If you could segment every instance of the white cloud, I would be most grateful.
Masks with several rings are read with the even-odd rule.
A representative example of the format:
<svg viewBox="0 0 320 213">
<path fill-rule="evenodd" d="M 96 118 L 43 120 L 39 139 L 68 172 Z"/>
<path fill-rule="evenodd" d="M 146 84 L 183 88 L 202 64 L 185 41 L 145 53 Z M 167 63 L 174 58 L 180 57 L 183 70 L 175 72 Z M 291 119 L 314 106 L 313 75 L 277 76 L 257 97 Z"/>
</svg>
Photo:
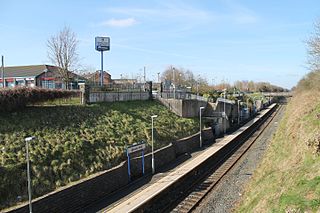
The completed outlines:
<svg viewBox="0 0 320 213">
<path fill-rule="evenodd" d="M 147 18 L 153 20 L 162 20 L 166 21 L 169 20 L 173 21 L 194 22 L 207 21 L 211 21 L 212 17 L 212 14 L 205 10 L 195 8 L 189 5 L 185 4 L 168 4 L 162 3 L 156 8 L 142 8 L 120 7 L 110 7 L 104 10 L 108 12 L 108 13 L 112 13 L 130 16 L 143 18 Z"/>
<path fill-rule="evenodd" d="M 106 21 L 101 23 L 100 25 L 103 26 L 120 27 L 129 27 L 134 25 L 138 23 L 136 19 L 132 18 L 122 19 L 117 19 L 114 18 L 110 19 Z"/>
</svg>

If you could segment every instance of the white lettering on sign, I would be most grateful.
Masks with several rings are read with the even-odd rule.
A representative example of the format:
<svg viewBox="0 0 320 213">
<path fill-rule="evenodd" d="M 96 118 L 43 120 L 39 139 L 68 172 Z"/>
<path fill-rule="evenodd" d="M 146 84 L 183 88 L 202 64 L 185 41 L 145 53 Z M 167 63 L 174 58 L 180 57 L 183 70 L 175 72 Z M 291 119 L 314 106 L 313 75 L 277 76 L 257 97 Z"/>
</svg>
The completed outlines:
<svg viewBox="0 0 320 213">
<path fill-rule="evenodd" d="M 132 146 L 131 146 L 127 148 L 127 152 L 130 153 L 136 152 L 141 150 L 145 149 L 146 145 L 144 144 L 140 144 Z"/>
<path fill-rule="evenodd" d="M 110 37 L 96 37 L 95 40 L 95 49 L 98 51 L 106 51 L 110 50 Z"/>
</svg>

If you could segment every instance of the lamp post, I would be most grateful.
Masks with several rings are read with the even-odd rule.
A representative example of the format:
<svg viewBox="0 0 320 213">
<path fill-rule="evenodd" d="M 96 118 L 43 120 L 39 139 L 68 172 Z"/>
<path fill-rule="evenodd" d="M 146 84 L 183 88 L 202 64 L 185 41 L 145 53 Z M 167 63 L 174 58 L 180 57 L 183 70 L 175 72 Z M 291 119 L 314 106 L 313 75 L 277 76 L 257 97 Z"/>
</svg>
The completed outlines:
<svg viewBox="0 0 320 213">
<path fill-rule="evenodd" d="M 201 120 L 202 116 L 201 114 L 202 110 L 206 107 L 200 107 L 199 113 L 200 117 L 200 149 L 202 146 L 202 124 L 201 126 L 202 122 L 202 118 Z"/>
<path fill-rule="evenodd" d="M 199 84 L 197 80 L 196 89 L 196 94 L 197 92 L 196 96 L 197 95 L 196 99 L 198 99 L 199 93 Z"/>
<path fill-rule="evenodd" d="M 159 115 L 153 115 L 151 116 L 152 122 L 152 157 L 151 161 L 152 165 L 152 174 L 156 173 L 155 172 L 154 159 L 154 130 L 153 132 L 154 126 L 154 118 L 155 118 Z"/>
<path fill-rule="evenodd" d="M 224 136 L 226 132 L 226 89 L 222 90 L 224 91 Z"/>
<path fill-rule="evenodd" d="M 176 98 L 175 95 L 175 69 L 176 68 L 172 67 L 173 75 L 173 98 L 175 99 Z"/>
<path fill-rule="evenodd" d="M 240 125 L 240 100 L 237 100 L 238 104 L 238 125 Z"/>
<path fill-rule="evenodd" d="M 29 212 L 32 213 L 32 198 L 31 185 L 30 170 L 29 153 L 29 142 L 30 142 L 36 138 L 32 136 L 33 137 L 29 137 L 25 138 L 26 146 L 26 150 L 27 166 L 27 172 L 28 186 L 28 190 L 29 206 Z"/>
</svg>

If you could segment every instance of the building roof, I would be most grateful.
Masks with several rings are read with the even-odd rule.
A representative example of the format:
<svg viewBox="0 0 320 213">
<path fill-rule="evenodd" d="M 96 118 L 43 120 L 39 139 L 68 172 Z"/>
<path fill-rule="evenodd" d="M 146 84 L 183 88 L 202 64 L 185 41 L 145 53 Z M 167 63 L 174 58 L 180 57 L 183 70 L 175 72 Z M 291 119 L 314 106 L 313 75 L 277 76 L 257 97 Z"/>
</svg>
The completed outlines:
<svg viewBox="0 0 320 213">
<path fill-rule="evenodd" d="M 97 70 L 97 71 L 90 73 L 86 73 L 82 76 L 85 78 L 89 80 L 89 79 L 96 78 L 98 76 L 100 76 L 100 70 Z M 103 71 L 103 75 L 105 76 L 107 75 L 111 77 L 111 74 L 109 72 L 105 71 Z"/>
<path fill-rule="evenodd" d="M 33 77 L 37 76 L 46 71 L 52 71 L 58 67 L 47 65 L 31 65 L 29 66 L 17 66 L 5 67 L 4 70 L 4 76 L 5 78 L 16 77 Z M 0 73 L 0 77 L 1 79 L 1 75 Z"/>
</svg>

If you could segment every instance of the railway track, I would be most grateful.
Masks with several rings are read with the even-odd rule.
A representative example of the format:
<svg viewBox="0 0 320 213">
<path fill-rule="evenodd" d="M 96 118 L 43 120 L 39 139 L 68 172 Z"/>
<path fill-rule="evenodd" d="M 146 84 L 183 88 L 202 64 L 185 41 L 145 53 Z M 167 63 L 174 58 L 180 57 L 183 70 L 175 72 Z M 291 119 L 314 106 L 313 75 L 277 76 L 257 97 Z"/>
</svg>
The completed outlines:
<svg viewBox="0 0 320 213">
<path fill-rule="evenodd" d="M 170 204 L 162 208 L 161 212 L 178 212 L 185 213 L 190 212 L 196 208 L 199 204 L 206 196 L 217 184 L 232 168 L 249 149 L 252 145 L 259 137 L 272 121 L 273 119 L 282 107 L 281 104 L 271 115 L 266 118 L 263 123 L 252 130 L 243 140 L 244 142 L 239 145 L 240 146 L 235 147 L 227 153 L 225 158 L 222 159 L 216 164 L 221 166 L 216 166 L 211 170 L 196 179 L 200 180 L 195 182 L 184 189 L 182 194 L 180 188 L 180 195 L 173 200 L 171 200 Z M 177 195 L 177 192 L 172 193 Z"/>
</svg>

